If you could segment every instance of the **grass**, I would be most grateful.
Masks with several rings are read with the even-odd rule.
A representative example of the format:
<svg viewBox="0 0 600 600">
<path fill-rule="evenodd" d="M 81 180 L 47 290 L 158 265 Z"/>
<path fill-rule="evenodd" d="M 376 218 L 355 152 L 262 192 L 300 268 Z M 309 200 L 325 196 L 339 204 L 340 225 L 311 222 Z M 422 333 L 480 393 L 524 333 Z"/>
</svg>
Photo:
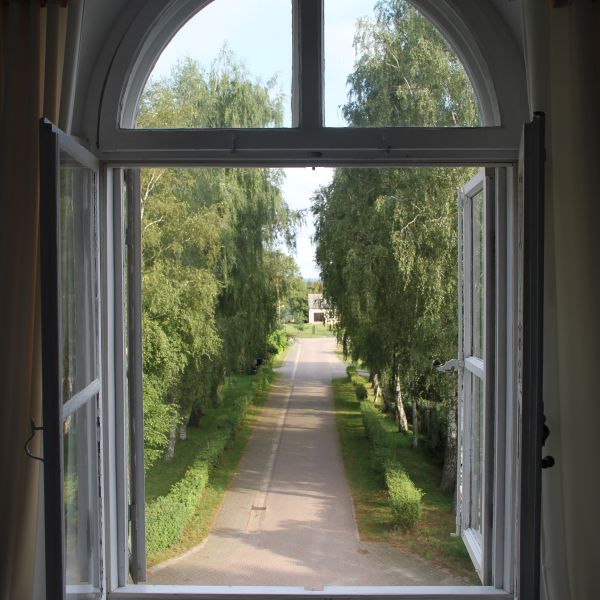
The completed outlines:
<svg viewBox="0 0 600 600">
<path fill-rule="evenodd" d="M 455 517 L 452 508 L 452 495 L 439 490 L 441 467 L 433 461 L 431 456 L 425 448 L 411 449 L 412 434 L 404 435 L 396 433 L 396 424 L 390 419 L 386 424 L 397 440 L 396 456 L 417 487 L 423 490 L 422 515 L 414 532 L 403 532 L 392 527 L 392 512 L 389 506 L 383 478 L 372 470 L 370 458 L 370 448 L 362 423 L 359 403 L 355 395 L 353 383 L 344 378 L 333 381 L 333 386 L 338 432 L 347 476 L 352 492 L 356 516 L 361 539 L 373 542 L 385 542 L 405 549 L 446 569 L 456 575 L 464 578 L 466 584 L 479 584 L 478 580 L 462 540 L 450 535 L 455 530 Z M 366 384 L 365 379 L 355 376 L 355 380 Z M 369 397 L 372 401 L 372 392 L 369 387 Z"/>
<path fill-rule="evenodd" d="M 266 389 L 257 390 L 255 383 L 258 379 L 253 375 L 237 375 L 229 378 L 223 388 L 223 402 L 241 395 L 250 395 L 254 400 L 241 427 L 228 445 L 203 494 L 199 497 L 193 517 L 187 525 L 179 542 L 167 551 L 147 556 L 147 563 L 149 567 L 179 555 L 202 542 L 210 532 L 213 523 L 230 483 L 237 471 L 238 466 L 256 421 L 262 410 L 276 375 L 273 372 L 271 383 Z M 166 493 L 183 475 L 193 460 L 198 449 L 204 447 L 206 432 L 216 417 L 217 410 L 213 410 L 206 413 L 199 428 L 188 428 L 188 440 L 178 443 L 173 461 L 169 464 L 162 462 L 154 466 L 146 475 L 146 497 L 150 500 Z M 285 355 L 285 351 L 273 358 L 272 364 L 280 363 Z"/>
<path fill-rule="evenodd" d="M 319 323 L 313 324 L 303 323 L 299 324 L 291 323 L 286 323 L 284 327 L 287 335 L 291 337 L 300 338 L 335 337 L 335 330 L 330 326 Z"/>
</svg>

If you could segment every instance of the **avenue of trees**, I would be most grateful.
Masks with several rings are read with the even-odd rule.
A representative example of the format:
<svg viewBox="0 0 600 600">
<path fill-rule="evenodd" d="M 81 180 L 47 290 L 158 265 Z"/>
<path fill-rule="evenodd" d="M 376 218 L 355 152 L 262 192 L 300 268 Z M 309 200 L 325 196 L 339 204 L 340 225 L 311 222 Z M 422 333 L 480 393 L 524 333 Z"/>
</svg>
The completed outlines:
<svg viewBox="0 0 600 600">
<path fill-rule="evenodd" d="M 395 415 L 400 431 L 408 431 L 408 421 L 412 420 L 413 446 L 417 445 L 419 428 L 429 446 L 446 459 L 442 486 L 453 490 L 455 476 L 456 378 L 436 372 L 431 366 L 435 358 L 446 360 L 457 355 L 457 273 L 456 192 L 473 174 L 473 170 L 444 168 L 399 169 L 337 169 L 332 183 L 316 192 L 312 208 L 316 221 L 317 262 L 321 270 L 324 293 L 339 317 L 338 332 L 347 354 L 366 363 L 371 372 L 376 392 L 382 395 L 385 408 Z M 478 112 L 472 88 L 461 64 L 431 23 L 403 0 L 383 0 L 376 5 L 374 19 L 359 21 L 355 38 L 356 58 L 354 71 L 348 79 L 350 90 L 343 111 L 350 126 L 477 126 Z"/>
<path fill-rule="evenodd" d="M 145 169 L 142 173 L 142 302 L 145 446 L 145 469 L 164 456 L 171 458 L 178 437 L 185 438 L 187 425 L 198 423 L 205 408 L 221 402 L 220 390 L 227 374 L 248 372 L 257 359 L 268 351 L 272 334 L 276 330 L 281 305 L 298 284 L 299 272 L 293 260 L 277 249 L 282 242 L 293 246 L 297 215 L 288 209 L 280 193 L 281 171 L 265 169 Z M 203 70 L 198 63 L 188 58 L 175 65 L 169 76 L 150 82 L 143 96 L 137 120 L 137 127 L 267 127 L 281 124 L 282 106 L 271 81 L 266 85 L 253 81 L 226 50 L 209 70 Z"/>
</svg>

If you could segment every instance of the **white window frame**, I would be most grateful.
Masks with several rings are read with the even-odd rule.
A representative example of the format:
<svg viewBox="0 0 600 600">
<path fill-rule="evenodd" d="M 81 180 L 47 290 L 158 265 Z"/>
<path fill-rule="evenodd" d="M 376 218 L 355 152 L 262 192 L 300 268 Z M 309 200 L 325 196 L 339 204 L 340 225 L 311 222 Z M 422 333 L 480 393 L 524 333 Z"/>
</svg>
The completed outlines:
<svg viewBox="0 0 600 600">
<path fill-rule="evenodd" d="M 131 3 L 128 17 L 118 24 L 126 29 L 113 32 L 119 40 L 98 100 L 98 110 L 87 110 L 88 114 L 100 116 L 89 128 L 91 138 L 104 165 L 102 235 L 103 410 L 105 417 L 105 558 L 108 598 L 156 599 L 232 597 L 255 598 L 290 596 L 296 597 L 513 598 L 523 573 L 536 567 L 518 558 L 519 535 L 518 453 L 507 451 L 520 443 L 517 372 L 518 288 L 523 277 L 517 228 L 520 223 L 515 203 L 518 132 L 524 119 L 524 86 L 512 86 L 512 79 L 522 77 L 522 64 L 509 53 L 501 57 L 481 56 L 482 38 L 492 39 L 499 48 L 507 45 L 501 29 L 481 21 L 481 30 L 466 26 L 471 14 L 478 14 L 478 0 L 415 0 L 415 4 L 437 24 L 466 63 L 479 95 L 485 126 L 474 128 L 324 128 L 322 120 L 322 6 L 320 0 L 293 0 L 295 22 L 302 25 L 295 33 L 296 101 L 295 128 L 280 130 L 129 130 L 123 127 L 133 118 L 133 111 L 153 61 L 182 23 L 206 1 L 173 0 L 166 2 Z M 494 304 L 496 357 L 493 371 L 494 389 L 495 433 L 485 441 L 504 439 L 503 451 L 492 453 L 494 466 L 493 533 L 484 543 L 492 545 L 487 586 L 326 588 L 320 593 L 294 588 L 213 588 L 198 586 L 159 586 L 127 584 L 128 494 L 125 478 L 128 466 L 124 379 L 123 255 L 122 192 L 119 169 L 132 166 L 367 166 L 487 166 L 495 171 L 496 214 L 496 250 L 504 248 L 496 263 Z M 508 72 L 509 88 L 497 77 Z"/>
</svg>

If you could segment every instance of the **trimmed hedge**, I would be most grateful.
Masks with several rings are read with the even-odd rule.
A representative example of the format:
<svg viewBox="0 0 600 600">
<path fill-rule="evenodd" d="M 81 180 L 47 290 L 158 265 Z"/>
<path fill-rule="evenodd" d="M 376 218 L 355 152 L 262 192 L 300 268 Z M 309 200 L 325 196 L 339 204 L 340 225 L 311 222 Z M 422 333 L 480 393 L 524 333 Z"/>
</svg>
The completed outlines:
<svg viewBox="0 0 600 600">
<path fill-rule="evenodd" d="M 168 493 L 146 504 L 146 550 L 149 555 L 164 551 L 178 542 L 188 521 L 193 516 L 197 500 L 203 492 L 209 480 L 211 472 L 218 462 L 228 443 L 244 420 L 250 401 L 249 396 L 242 396 L 231 402 L 217 421 L 214 428 L 210 433 L 205 449 L 200 452 L 181 480 L 171 487 Z"/>
<path fill-rule="evenodd" d="M 421 500 L 423 496 L 423 492 L 417 488 L 409 477 L 399 464 L 389 463 L 385 472 L 385 479 L 389 494 L 389 502 L 392 513 L 393 521 L 394 525 L 406 530 L 414 528 L 421 515 Z"/>
<path fill-rule="evenodd" d="M 372 449 L 371 459 L 374 469 L 383 474 L 388 492 L 391 511 L 394 525 L 406 529 L 412 529 L 420 517 L 423 492 L 415 486 L 400 464 L 395 459 L 394 439 L 384 425 L 385 416 L 374 406 L 370 402 L 363 401 L 360 405 L 363 424 Z"/>
</svg>

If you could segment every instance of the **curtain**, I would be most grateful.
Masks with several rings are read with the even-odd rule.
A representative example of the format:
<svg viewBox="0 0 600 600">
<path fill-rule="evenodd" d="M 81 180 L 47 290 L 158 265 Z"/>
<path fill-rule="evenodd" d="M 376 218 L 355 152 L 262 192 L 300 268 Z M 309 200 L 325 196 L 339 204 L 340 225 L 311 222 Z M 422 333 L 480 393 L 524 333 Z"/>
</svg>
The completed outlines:
<svg viewBox="0 0 600 600">
<path fill-rule="evenodd" d="M 596 0 L 574 0 L 547 2 L 523 0 L 527 71 L 531 111 L 541 110 L 547 113 L 545 296 L 544 400 L 550 435 L 543 453 L 556 457 L 556 466 L 543 472 L 542 503 L 542 597 L 551 600 L 570 600 L 598 597 L 598 567 L 600 563 L 600 545 L 597 538 L 600 530 L 600 482 L 598 462 L 600 455 L 600 386 L 598 380 L 598 349 L 600 337 L 600 196 L 598 190 L 598 170 L 600 166 L 600 3 Z"/>
<path fill-rule="evenodd" d="M 38 209 L 39 205 L 38 152 L 38 120 L 43 115 L 58 123 L 61 107 L 61 94 L 67 34 L 67 8 L 53 1 L 43 8 L 38 0 L 4 0 L 0 5 L 0 209 L 0 319 L 0 479 L 3 488 L 0 497 L 0 598 L 31 599 L 36 538 L 38 494 L 43 466 L 24 454 L 24 444 L 30 433 L 30 418 L 41 423 L 41 358 Z M 41 455 L 41 436 L 39 432 L 31 446 L 34 455 Z"/>
</svg>

